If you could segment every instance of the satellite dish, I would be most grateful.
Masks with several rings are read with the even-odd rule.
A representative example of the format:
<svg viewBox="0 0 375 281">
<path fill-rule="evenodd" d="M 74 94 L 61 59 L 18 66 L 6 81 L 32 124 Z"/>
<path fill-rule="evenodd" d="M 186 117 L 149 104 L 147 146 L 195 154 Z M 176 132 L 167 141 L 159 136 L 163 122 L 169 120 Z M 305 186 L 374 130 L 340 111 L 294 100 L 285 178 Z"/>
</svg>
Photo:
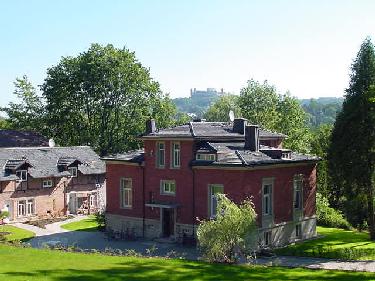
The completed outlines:
<svg viewBox="0 0 375 281">
<path fill-rule="evenodd" d="M 234 113 L 231 109 L 229 112 L 229 117 L 231 122 L 235 121 L 234 120 Z"/>
</svg>

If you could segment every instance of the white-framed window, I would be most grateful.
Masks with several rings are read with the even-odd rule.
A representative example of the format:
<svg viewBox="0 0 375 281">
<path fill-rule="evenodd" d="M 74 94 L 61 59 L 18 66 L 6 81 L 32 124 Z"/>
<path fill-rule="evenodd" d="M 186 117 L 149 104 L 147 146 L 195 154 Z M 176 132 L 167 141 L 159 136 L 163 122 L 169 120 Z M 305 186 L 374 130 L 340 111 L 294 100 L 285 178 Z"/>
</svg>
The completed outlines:
<svg viewBox="0 0 375 281">
<path fill-rule="evenodd" d="M 282 154 L 281 158 L 284 159 L 291 159 L 291 152 L 282 152 Z"/>
<path fill-rule="evenodd" d="M 46 179 L 42 181 L 42 187 L 45 188 L 51 188 L 53 184 L 53 183 L 51 179 Z"/>
<path fill-rule="evenodd" d="M 180 158 L 181 152 L 181 148 L 180 143 L 176 142 L 173 142 L 172 145 L 172 167 L 175 168 L 179 168 L 181 164 L 181 156 Z"/>
<path fill-rule="evenodd" d="M 176 184 L 174 180 L 161 180 L 161 184 L 160 182 L 161 188 L 161 194 L 166 195 L 175 195 L 176 193 Z"/>
<path fill-rule="evenodd" d="M 17 216 L 20 217 L 33 215 L 35 212 L 34 199 L 27 199 L 29 200 L 24 199 L 26 200 L 21 200 L 17 202 Z"/>
<path fill-rule="evenodd" d="M 163 142 L 158 142 L 157 145 L 157 167 L 162 168 L 166 167 L 165 166 L 165 143 Z"/>
<path fill-rule="evenodd" d="M 214 161 L 216 160 L 216 155 L 214 154 L 209 154 L 200 153 L 196 154 L 196 160 Z"/>
<path fill-rule="evenodd" d="M 217 209 L 218 201 L 217 194 L 223 194 L 224 192 L 224 186 L 220 184 L 210 184 L 209 187 L 209 217 L 211 218 L 215 218 L 217 213 Z"/>
<path fill-rule="evenodd" d="M 272 232 L 270 231 L 265 231 L 263 234 L 263 238 L 264 246 L 269 246 L 271 244 L 272 238 Z"/>
<path fill-rule="evenodd" d="M 16 174 L 19 178 L 19 181 L 22 182 L 27 181 L 27 179 L 28 175 L 27 170 L 20 170 L 16 172 Z"/>
<path fill-rule="evenodd" d="M 302 231 L 301 224 L 296 224 L 295 229 L 295 237 L 296 239 L 300 239 L 302 236 Z"/>
<path fill-rule="evenodd" d="M 265 180 L 264 182 L 263 180 L 262 193 L 262 214 L 265 215 L 270 215 L 272 214 L 273 206 L 272 197 L 273 185 L 273 181 L 269 180 Z"/>
<path fill-rule="evenodd" d="M 132 179 L 130 178 L 121 178 L 120 183 L 120 207 L 123 208 L 131 208 L 132 206 Z"/>
<path fill-rule="evenodd" d="M 296 209 L 301 210 L 303 206 L 303 176 L 301 175 L 297 175 L 294 177 L 293 184 L 294 193 L 293 198 L 293 205 L 294 209 Z"/>
<path fill-rule="evenodd" d="M 68 167 L 68 170 L 72 178 L 73 177 L 77 177 L 78 175 L 78 171 L 77 167 Z"/>
</svg>

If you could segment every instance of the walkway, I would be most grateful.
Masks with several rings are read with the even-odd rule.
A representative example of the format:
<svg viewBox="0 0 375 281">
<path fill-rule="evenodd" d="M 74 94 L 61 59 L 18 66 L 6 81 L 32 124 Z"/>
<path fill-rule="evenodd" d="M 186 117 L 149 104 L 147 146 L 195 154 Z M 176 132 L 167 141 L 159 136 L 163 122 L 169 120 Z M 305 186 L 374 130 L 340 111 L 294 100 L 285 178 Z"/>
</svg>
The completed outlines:
<svg viewBox="0 0 375 281">
<path fill-rule="evenodd" d="M 28 224 L 22 223 L 13 223 L 11 224 L 19 228 L 20 228 L 34 232 L 36 237 L 44 236 L 49 235 L 66 232 L 69 232 L 69 230 L 66 230 L 60 227 L 61 225 L 66 224 L 72 222 L 79 221 L 87 218 L 87 216 L 76 216 L 76 217 L 62 221 L 49 224 L 45 226 L 47 228 L 40 228 L 36 226 Z"/>
<path fill-rule="evenodd" d="M 79 216 L 72 219 L 47 225 L 45 230 L 31 225 L 19 223 L 13 224 L 14 226 L 29 230 L 35 233 L 37 236 L 29 241 L 32 247 L 39 248 L 44 247 L 45 244 L 62 244 L 66 246 L 74 245 L 82 249 L 93 249 L 101 251 L 108 249 L 119 250 L 124 251 L 129 250 L 133 250 L 144 255 L 146 255 L 150 249 L 154 249 L 153 256 L 160 256 L 183 257 L 193 260 L 199 259 L 199 252 L 193 247 L 184 247 L 178 244 L 162 243 L 154 241 L 142 240 L 131 241 L 109 240 L 104 232 L 95 231 L 91 232 L 79 231 L 71 231 L 63 229 L 60 226 L 67 223 L 81 220 L 86 218 L 86 216 Z M 342 270 L 375 272 L 375 261 L 343 261 L 331 259 L 303 257 L 283 256 L 268 258 L 259 258 L 251 262 L 250 264 L 264 265 L 269 266 L 298 267 L 313 269 Z"/>
<path fill-rule="evenodd" d="M 302 267 L 312 269 L 342 270 L 353 271 L 360 271 L 375 272 L 375 261 L 344 261 L 331 259 L 319 258 L 302 257 L 286 256 L 278 256 L 280 257 L 266 258 L 260 258 L 250 263 L 253 264 L 272 266 L 295 267 Z"/>
</svg>

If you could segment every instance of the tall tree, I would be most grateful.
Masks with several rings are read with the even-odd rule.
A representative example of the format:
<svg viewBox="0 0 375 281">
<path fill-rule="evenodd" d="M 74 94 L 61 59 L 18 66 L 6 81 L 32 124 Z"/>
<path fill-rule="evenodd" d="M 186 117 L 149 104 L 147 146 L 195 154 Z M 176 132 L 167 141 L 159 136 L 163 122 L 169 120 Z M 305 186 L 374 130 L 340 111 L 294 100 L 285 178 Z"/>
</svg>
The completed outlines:
<svg viewBox="0 0 375 281">
<path fill-rule="evenodd" d="M 240 109 L 238 105 L 238 101 L 239 97 L 235 95 L 223 95 L 216 101 L 211 105 L 207 111 L 204 116 L 208 121 L 217 121 L 215 122 L 225 121 L 229 120 L 229 113 L 231 109 L 234 112 L 235 116 L 241 116 L 241 114 Z"/>
<path fill-rule="evenodd" d="M 278 117 L 277 106 L 279 99 L 276 89 L 273 85 L 268 84 L 266 80 L 262 84 L 252 79 L 247 82 L 247 86 L 241 89 L 240 94 L 239 101 L 239 105 L 241 109 L 242 115 L 244 118 L 248 119 L 250 123 L 257 124 L 265 128 L 269 129 L 274 130 L 277 126 Z"/>
<path fill-rule="evenodd" d="M 38 96 L 35 88 L 28 79 L 26 75 L 21 78 L 16 78 L 16 81 L 14 83 L 15 89 L 14 94 L 19 101 L 18 103 L 10 102 L 8 106 L 0 109 L 2 111 L 6 113 L 8 117 L 6 120 L 6 126 L 13 129 L 24 130 L 33 130 L 43 132 L 45 128 L 44 117 L 44 106 L 42 98 Z"/>
<path fill-rule="evenodd" d="M 331 180 L 330 175 L 328 171 L 328 165 L 327 156 L 328 150 L 330 146 L 331 136 L 333 125 L 324 124 L 326 125 L 321 125 L 316 129 L 312 132 L 311 143 L 311 153 L 320 157 L 321 157 L 321 161 L 318 162 L 317 169 L 317 188 L 319 193 L 325 198 L 331 198 Z"/>
<path fill-rule="evenodd" d="M 338 114 L 332 134 L 332 139 L 329 151 L 329 166 L 333 179 L 335 195 L 335 199 L 334 203 L 342 208 L 351 223 L 358 226 L 362 224 L 363 220 L 367 220 L 370 232 L 371 239 L 375 239 L 374 200 L 375 160 L 375 109 L 374 105 L 375 95 L 375 56 L 374 47 L 370 39 L 366 39 L 362 44 L 357 56 L 352 64 L 349 87 L 346 91 L 346 97 L 344 102 L 342 111 Z"/>
<path fill-rule="evenodd" d="M 280 96 L 277 106 L 278 118 L 276 122 L 276 130 L 285 134 L 289 136 L 284 142 L 284 146 L 293 150 L 305 153 L 309 152 L 310 148 L 309 141 L 310 143 L 310 133 L 307 127 L 306 123 L 307 119 L 307 115 L 296 98 L 291 96 L 289 92 L 284 95 Z"/>
<path fill-rule="evenodd" d="M 277 93 L 275 86 L 271 85 L 266 81 L 262 84 L 254 80 L 249 80 L 247 86 L 241 90 L 241 92 L 238 103 L 243 117 L 248 119 L 250 123 L 261 125 L 262 128 L 283 133 L 288 136 L 284 143 L 285 147 L 301 152 L 309 152 L 309 132 L 306 124 L 307 116 L 297 99 L 293 97 L 288 93 L 281 95 Z"/>
<path fill-rule="evenodd" d="M 159 127 L 164 127 L 172 124 L 172 119 L 176 113 L 176 109 L 168 97 L 162 93 L 158 83 L 152 79 L 148 69 L 142 66 L 133 53 L 126 49 L 119 49 L 110 45 L 102 46 L 94 43 L 88 50 L 75 57 L 63 57 L 59 64 L 48 69 L 47 76 L 42 86 L 43 94 L 46 101 L 47 122 L 50 130 L 50 134 L 56 138 L 57 142 L 63 145 L 73 145 L 90 144 L 102 155 L 110 153 L 115 153 L 138 147 L 139 143 L 136 136 L 144 132 L 146 120 L 151 117 L 155 118 Z"/>
</svg>

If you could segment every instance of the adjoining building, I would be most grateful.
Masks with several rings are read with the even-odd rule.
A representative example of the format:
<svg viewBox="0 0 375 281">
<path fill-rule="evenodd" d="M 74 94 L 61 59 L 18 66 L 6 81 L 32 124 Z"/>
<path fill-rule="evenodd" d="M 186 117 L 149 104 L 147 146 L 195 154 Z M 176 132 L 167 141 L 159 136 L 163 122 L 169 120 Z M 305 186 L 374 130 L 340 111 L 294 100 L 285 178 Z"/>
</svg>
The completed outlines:
<svg viewBox="0 0 375 281">
<path fill-rule="evenodd" d="M 70 147 L 32 147 L 0 148 L 0 183 L 0 210 L 9 211 L 9 220 L 18 221 L 30 220 L 42 218 L 62 216 L 68 214 L 90 214 L 104 210 L 106 202 L 105 197 L 105 164 L 89 146 L 72 146 Z"/>
<path fill-rule="evenodd" d="M 216 193 L 224 193 L 231 199 L 238 203 L 251 196 L 256 209 L 260 241 L 265 245 L 281 246 L 297 240 L 310 238 L 316 235 L 315 201 L 316 189 L 316 165 L 318 157 L 300 154 L 281 147 L 285 135 L 260 129 L 256 126 L 247 124 L 247 119 L 235 119 L 233 123 L 209 122 L 193 122 L 172 128 L 157 130 L 155 122 L 151 119 L 147 124 L 147 131 L 141 138 L 144 144 L 144 149 L 123 154 L 105 157 L 107 177 L 107 208 L 106 217 L 108 231 L 114 232 L 120 237 L 139 237 L 152 238 L 165 237 L 178 241 L 195 239 L 198 220 L 214 218 L 216 214 Z"/>
</svg>

